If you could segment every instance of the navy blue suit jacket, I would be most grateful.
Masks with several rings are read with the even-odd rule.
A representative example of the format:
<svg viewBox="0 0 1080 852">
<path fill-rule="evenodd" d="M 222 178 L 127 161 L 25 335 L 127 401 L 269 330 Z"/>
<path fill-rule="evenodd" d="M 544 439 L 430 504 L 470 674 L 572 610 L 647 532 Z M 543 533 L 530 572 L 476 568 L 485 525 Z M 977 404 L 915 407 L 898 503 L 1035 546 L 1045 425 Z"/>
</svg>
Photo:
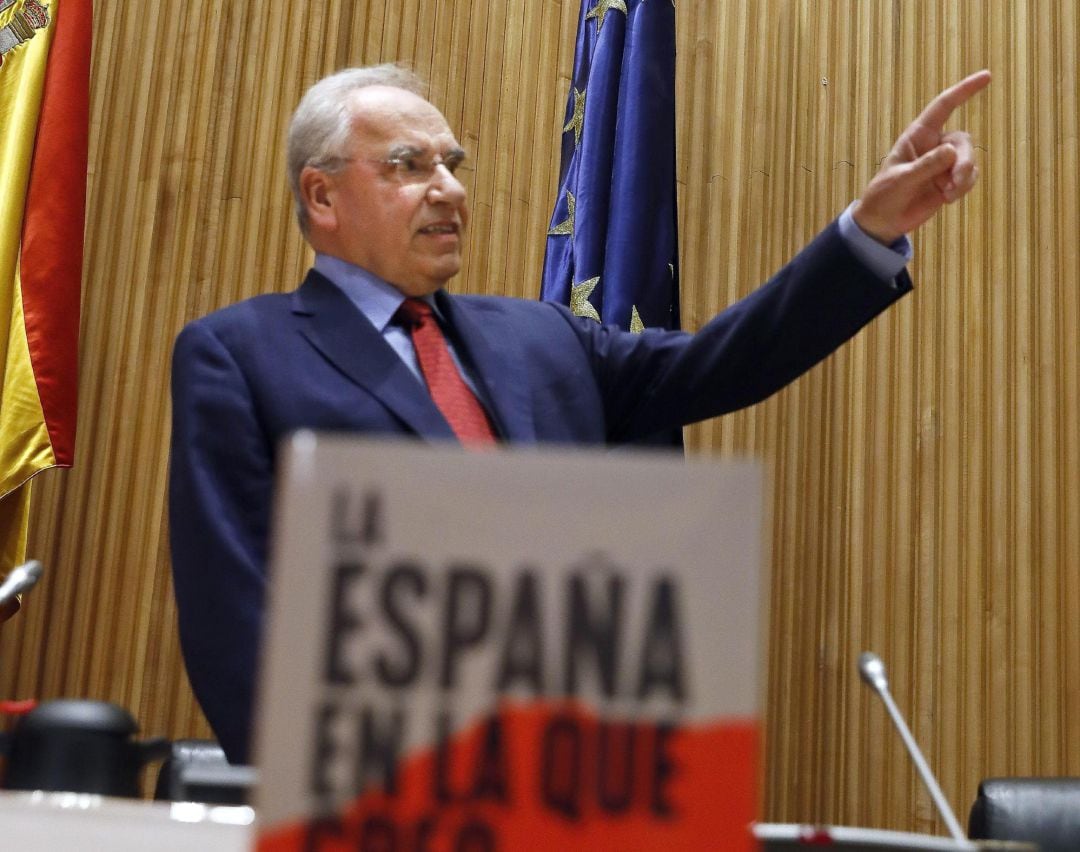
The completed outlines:
<svg viewBox="0 0 1080 852">
<path fill-rule="evenodd" d="M 170 481 L 171 548 L 182 646 L 192 688 L 231 761 L 247 761 L 252 698 L 263 609 L 275 447 L 282 437 L 301 427 L 452 441 L 452 433 L 425 388 L 342 291 L 313 271 L 297 292 L 257 296 L 190 323 L 177 338 L 173 363 L 173 424 Z M 695 334 L 650 330 L 634 335 L 574 316 L 561 305 L 505 298 L 436 294 L 437 302 L 502 439 L 508 442 L 601 445 L 630 441 L 734 410 L 764 399 L 828 355 L 912 286 L 905 272 L 892 283 L 876 279 L 852 255 L 832 224 L 769 282 L 713 319 Z"/>
</svg>

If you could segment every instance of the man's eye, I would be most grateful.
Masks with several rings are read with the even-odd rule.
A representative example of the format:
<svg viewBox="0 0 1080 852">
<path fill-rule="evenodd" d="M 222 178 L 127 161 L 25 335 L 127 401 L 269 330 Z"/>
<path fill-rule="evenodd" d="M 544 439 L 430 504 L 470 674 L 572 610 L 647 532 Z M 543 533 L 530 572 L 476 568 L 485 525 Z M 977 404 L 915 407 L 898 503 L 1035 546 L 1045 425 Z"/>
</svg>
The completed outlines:
<svg viewBox="0 0 1080 852">
<path fill-rule="evenodd" d="M 405 157 L 398 161 L 400 170 L 409 174 L 414 174 L 420 170 L 419 164 L 416 158 L 412 157 Z"/>
</svg>

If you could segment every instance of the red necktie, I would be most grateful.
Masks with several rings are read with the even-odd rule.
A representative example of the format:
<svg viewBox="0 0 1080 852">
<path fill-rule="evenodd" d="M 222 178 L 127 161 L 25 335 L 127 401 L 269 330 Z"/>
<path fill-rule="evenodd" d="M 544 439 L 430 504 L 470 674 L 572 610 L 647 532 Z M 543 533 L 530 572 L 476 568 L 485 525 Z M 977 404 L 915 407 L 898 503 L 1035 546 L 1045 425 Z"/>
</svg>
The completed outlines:
<svg viewBox="0 0 1080 852">
<path fill-rule="evenodd" d="M 398 321 L 409 330 L 421 371 L 426 381 L 433 400 L 462 444 L 481 445 L 495 443 L 495 436 L 486 413 L 473 392 L 461 377 L 430 305 L 421 299 L 408 297 L 399 308 L 395 316 Z"/>
</svg>

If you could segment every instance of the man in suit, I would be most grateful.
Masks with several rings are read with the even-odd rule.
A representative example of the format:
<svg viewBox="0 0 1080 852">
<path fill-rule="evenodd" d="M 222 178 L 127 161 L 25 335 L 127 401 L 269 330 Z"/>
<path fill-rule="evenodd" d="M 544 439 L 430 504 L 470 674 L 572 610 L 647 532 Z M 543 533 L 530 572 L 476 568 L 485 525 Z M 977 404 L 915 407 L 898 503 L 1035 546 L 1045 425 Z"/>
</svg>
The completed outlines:
<svg viewBox="0 0 1080 852">
<path fill-rule="evenodd" d="M 940 94 L 905 132 L 861 197 L 766 284 L 693 334 L 652 330 L 637 335 L 606 327 L 553 304 L 494 297 L 451 296 L 442 288 L 459 269 L 468 213 L 465 189 L 453 174 L 465 156 L 442 114 L 422 97 L 419 81 L 396 65 L 342 71 L 313 85 L 299 105 L 289 129 L 288 170 L 301 230 L 317 253 L 314 268 L 294 293 L 262 295 L 189 323 L 177 340 L 173 365 L 174 414 L 170 482 L 171 545 L 182 645 L 194 691 L 231 762 L 247 762 L 253 687 L 264 599 L 275 445 L 295 429 L 339 430 L 479 445 L 493 443 L 602 445 L 626 442 L 753 404 L 773 393 L 825 357 L 912 287 L 904 268 L 911 252 L 904 235 L 971 188 L 977 177 L 968 135 L 942 130 L 949 115 L 990 80 L 982 71 Z"/>
</svg>

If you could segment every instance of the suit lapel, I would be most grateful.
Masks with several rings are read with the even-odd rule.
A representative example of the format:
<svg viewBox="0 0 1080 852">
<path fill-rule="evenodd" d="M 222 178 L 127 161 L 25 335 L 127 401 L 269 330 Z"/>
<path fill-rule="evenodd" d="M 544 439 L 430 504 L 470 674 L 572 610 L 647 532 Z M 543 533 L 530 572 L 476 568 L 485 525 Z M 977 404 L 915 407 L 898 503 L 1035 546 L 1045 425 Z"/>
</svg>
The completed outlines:
<svg viewBox="0 0 1080 852">
<path fill-rule="evenodd" d="M 421 437 L 438 440 L 454 438 L 453 432 L 425 389 L 378 332 L 341 290 L 313 270 L 299 289 L 292 294 L 292 310 L 298 321 L 300 333 L 332 364 L 355 383 L 368 391 Z"/>
<path fill-rule="evenodd" d="M 474 308 L 475 303 L 468 303 L 439 290 L 435 297 L 440 311 L 453 330 L 455 346 L 460 346 L 464 351 L 460 353 L 468 363 L 477 382 L 479 393 L 490 410 L 503 437 L 515 443 L 535 443 L 536 435 L 532 416 L 527 365 L 521 363 L 520 348 L 516 343 L 512 329 L 503 324 L 497 312 Z"/>
</svg>

